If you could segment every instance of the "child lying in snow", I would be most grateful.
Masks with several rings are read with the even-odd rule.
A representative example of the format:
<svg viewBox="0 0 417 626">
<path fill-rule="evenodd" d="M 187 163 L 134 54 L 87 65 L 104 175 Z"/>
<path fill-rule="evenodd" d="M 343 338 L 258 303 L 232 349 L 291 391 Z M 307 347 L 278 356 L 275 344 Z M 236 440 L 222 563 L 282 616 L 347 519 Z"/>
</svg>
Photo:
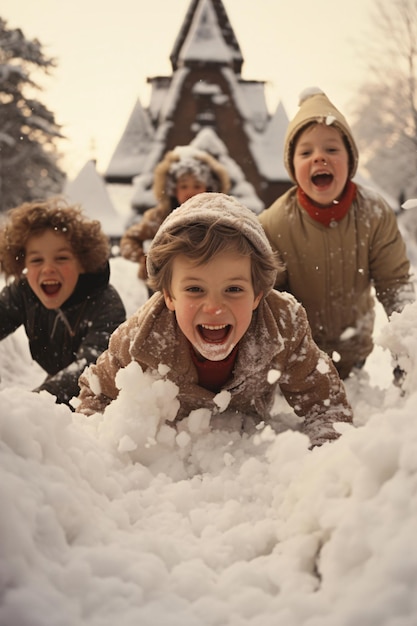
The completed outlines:
<svg viewBox="0 0 417 626">
<path fill-rule="evenodd" d="M 99 222 L 87 220 L 78 207 L 69 206 L 59 199 L 52 198 L 44 202 L 25 203 L 9 211 L 6 221 L 0 231 L 0 266 L 6 277 L 14 277 L 14 281 L 0 292 L 0 340 L 24 325 L 32 357 L 49 375 L 35 391 L 45 390 L 54 395 L 59 403 L 67 403 L 79 393 L 78 379 L 85 366 L 94 361 L 106 349 L 110 335 L 126 318 L 124 306 L 117 292 L 109 283 L 109 240 L 102 230 Z"/>
<path fill-rule="evenodd" d="M 112 334 L 107 351 L 79 379 L 81 391 L 77 411 L 89 415 L 102 411 L 118 394 L 115 379 L 117 372 L 135 359 L 144 370 L 157 370 L 160 364 L 170 367 L 166 377 L 177 385 L 180 405 L 177 420 L 184 418 L 194 409 L 209 408 L 215 416 L 220 410 L 213 399 L 223 389 L 230 393 L 228 412 L 251 417 L 258 421 L 268 421 L 277 385 L 297 414 L 305 419 L 302 428 L 314 446 L 339 437 L 332 424 L 337 421 L 352 422 L 352 413 L 343 385 L 331 360 L 313 341 L 304 309 L 291 295 L 273 291 L 279 264 L 254 213 L 234 199 L 222 193 L 201 193 L 188 200 L 168 216 L 159 229 L 149 250 L 147 264 L 151 285 L 158 292 Z"/>
</svg>

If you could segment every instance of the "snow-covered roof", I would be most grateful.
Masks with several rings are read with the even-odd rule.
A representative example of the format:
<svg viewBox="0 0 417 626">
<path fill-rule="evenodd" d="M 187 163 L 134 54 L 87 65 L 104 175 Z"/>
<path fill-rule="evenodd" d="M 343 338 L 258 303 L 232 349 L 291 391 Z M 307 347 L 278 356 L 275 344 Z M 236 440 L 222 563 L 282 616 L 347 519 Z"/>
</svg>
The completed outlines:
<svg viewBox="0 0 417 626">
<path fill-rule="evenodd" d="M 80 204 L 86 215 L 91 219 L 99 220 L 106 235 L 110 237 L 119 237 L 123 234 L 125 229 L 123 219 L 116 210 L 111 200 L 102 177 L 97 171 L 93 161 L 88 161 L 73 181 L 68 181 L 64 190 L 64 195 L 70 202 Z"/>
<path fill-rule="evenodd" d="M 180 96 L 181 90 L 185 80 L 190 70 L 184 67 L 177 70 L 174 74 L 164 100 L 161 107 L 159 121 L 160 123 L 171 117 Z"/>
<path fill-rule="evenodd" d="M 148 152 L 148 148 L 154 133 L 148 114 L 143 108 L 139 99 L 138 99 L 133 109 L 124 132 L 111 159 L 105 175 L 107 179 L 122 177 L 132 177 L 138 173 L 142 168 Z"/>
<path fill-rule="evenodd" d="M 211 62 L 232 63 L 234 70 L 240 74 L 243 61 L 242 54 L 225 9 L 221 0 L 192 0 L 186 15 L 181 29 L 176 40 L 170 57 L 172 65 L 174 71 L 186 61 L 204 61 Z"/>
<path fill-rule="evenodd" d="M 269 180 L 290 181 L 290 178 L 285 168 L 283 157 L 285 136 L 289 121 L 287 114 L 281 101 L 277 107 L 275 113 L 270 119 L 264 133 L 251 133 L 251 148 L 255 156 L 258 167 L 262 175 Z"/>
<path fill-rule="evenodd" d="M 160 111 L 169 91 L 172 77 L 162 76 L 155 76 L 157 77 L 148 78 L 148 81 L 151 85 L 151 94 L 148 109 L 150 118 L 154 124 L 156 124 L 159 116 Z"/>
<path fill-rule="evenodd" d="M 227 44 L 224 38 L 211 0 L 201 0 L 199 4 L 187 35 L 178 55 L 178 60 L 180 65 L 184 65 L 191 61 L 199 61 L 230 64 L 233 60 L 233 51 Z"/>
<path fill-rule="evenodd" d="M 250 113 L 251 122 L 256 130 L 261 131 L 265 130 L 269 118 L 269 114 L 265 97 L 265 81 L 256 81 L 238 80 L 237 83 L 238 88 L 241 93 L 242 100 L 247 103 Z"/>
</svg>

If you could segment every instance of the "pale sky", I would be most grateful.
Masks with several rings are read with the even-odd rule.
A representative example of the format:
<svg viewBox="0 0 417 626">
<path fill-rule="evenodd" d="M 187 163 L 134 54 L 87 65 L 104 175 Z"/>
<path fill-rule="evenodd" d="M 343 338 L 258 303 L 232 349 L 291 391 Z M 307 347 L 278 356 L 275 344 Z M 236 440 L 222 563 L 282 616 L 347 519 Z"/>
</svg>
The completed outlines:
<svg viewBox="0 0 417 626">
<path fill-rule="evenodd" d="M 145 108 L 150 100 L 146 77 L 171 74 L 169 56 L 191 0 L 118 0 L 112 3 L 95 0 L 2 0 L 0 14 L 10 28 L 21 28 L 27 38 L 39 38 L 47 55 L 56 58 L 58 65 L 51 77 L 43 80 L 44 92 L 38 96 L 54 113 L 67 138 L 60 147 L 65 157 L 62 164 L 72 179 L 89 158 L 97 158 L 98 171 L 105 171 L 138 97 Z M 360 51 L 372 32 L 370 15 L 374 6 L 374 0 L 263 0 L 222 0 L 244 56 L 243 79 L 268 81 L 266 95 L 269 109 L 272 113 L 281 99 L 290 118 L 296 112 L 299 93 L 307 86 L 319 86 L 348 118 L 349 108 L 366 73 L 366 61 Z"/>
</svg>

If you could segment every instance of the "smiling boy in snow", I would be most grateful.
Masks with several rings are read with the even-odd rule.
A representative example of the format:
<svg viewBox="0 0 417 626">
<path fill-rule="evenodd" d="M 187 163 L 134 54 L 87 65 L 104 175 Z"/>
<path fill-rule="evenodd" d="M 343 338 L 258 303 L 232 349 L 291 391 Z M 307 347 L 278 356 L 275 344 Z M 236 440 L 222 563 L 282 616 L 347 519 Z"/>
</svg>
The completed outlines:
<svg viewBox="0 0 417 626">
<path fill-rule="evenodd" d="M 78 378 L 85 367 L 96 359 L 107 348 L 109 336 L 126 318 L 124 306 L 117 292 L 109 283 L 109 242 L 98 221 L 89 221 L 78 207 L 68 206 L 58 198 L 42 202 L 26 203 L 8 212 L 8 219 L 0 230 L 0 264 L 6 278 L 14 277 L 15 281 L 0 292 L 0 340 L 24 325 L 32 357 L 49 375 L 35 391 L 45 390 L 54 395 L 59 403 L 67 403 L 79 393 Z"/>
<path fill-rule="evenodd" d="M 157 371 L 161 363 L 168 367 L 167 378 L 177 385 L 180 405 L 177 420 L 184 418 L 194 409 L 209 408 L 214 416 L 219 410 L 214 399 L 224 389 L 230 394 L 227 416 L 232 413 L 253 418 L 255 422 L 268 421 L 277 385 L 297 414 L 304 418 L 302 430 L 310 437 L 313 446 L 338 437 L 332 425 L 338 421 L 352 422 L 352 414 L 343 385 L 331 361 L 313 342 L 304 309 L 291 295 L 273 291 L 279 264 L 255 215 L 233 198 L 220 193 L 202 193 L 190 199 L 168 216 L 158 231 L 148 252 L 147 264 L 151 285 L 158 291 L 136 313 L 116 330 L 110 339 L 109 347 L 81 377 L 78 411 L 87 415 L 100 412 L 118 395 L 115 379 L 118 371 L 135 359 L 144 370 Z"/>
<path fill-rule="evenodd" d="M 353 369 L 362 367 L 373 348 L 374 308 L 372 286 L 388 317 L 395 311 L 400 312 L 406 304 L 414 301 L 414 291 L 410 276 L 410 265 L 394 213 L 381 196 L 352 181 L 357 169 L 358 150 L 346 119 L 318 88 L 310 88 L 301 94 L 299 111 L 289 125 L 285 139 L 284 160 L 287 171 L 296 184 L 258 217 L 272 246 L 285 265 L 285 272 L 279 273 L 276 287 L 292 293 L 305 307 L 312 330 L 313 337 L 320 348 L 334 358 L 336 366 L 342 378 L 346 378 Z"/>
</svg>

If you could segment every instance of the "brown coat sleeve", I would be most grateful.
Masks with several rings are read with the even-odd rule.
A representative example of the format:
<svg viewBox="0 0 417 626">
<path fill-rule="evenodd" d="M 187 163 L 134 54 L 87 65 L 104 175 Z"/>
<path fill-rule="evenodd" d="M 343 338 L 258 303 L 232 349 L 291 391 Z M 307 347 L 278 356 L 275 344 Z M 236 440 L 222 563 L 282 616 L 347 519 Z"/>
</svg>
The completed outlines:
<svg viewBox="0 0 417 626">
<path fill-rule="evenodd" d="M 339 437 L 333 426 L 335 422 L 352 422 L 352 409 L 346 395 L 345 388 L 334 365 L 329 356 L 320 350 L 312 338 L 311 331 L 304 308 L 298 304 L 291 328 L 291 351 L 288 355 L 287 368 L 280 382 L 280 387 L 289 404 L 293 407 L 296 413 L 305 418 L 301 430 L 309 436 L 312 445 L 320 445 L 326 441 L 335 439 Z"/>
<path fill-rule="evenodd" d="M 289 294 L 273 292 L 267 298 L 267 303 L 271 307 L 272 319 L 266 318 L 269 339 L 276 341 L 274 326 L 274 318 L 282 340 L 283 350 L 278 353 L 275 365 L 282 373 L 278 383 L 283 394 L 298 416 L 304 419 L 302 431 L 309 436 L 312 445 L 320 445 L 326 441 L 338 438 L 339 434 L 332 428 L 335 422 L 352 422 L 352 409 L 346 395 L 345 388 L 330 357 L 318 348 L 312 337 L 311 330 L 304 307 Z"/>
<path fill-rule="evenodd" d="M 143 216 L 140 222 L 131 226 L 123 235 L 120 242 L 120 252 L 123 257 L 131 261 L 139 263 L 139 276 L 143 279 L 147 279 L 146 264 L 146 255 L 144 249 L 144 242 L 153 239 L 158 229 L 165 217 L 165 213 L 162 207 L 157 206 L 146 211 Z"/>
</svg>

